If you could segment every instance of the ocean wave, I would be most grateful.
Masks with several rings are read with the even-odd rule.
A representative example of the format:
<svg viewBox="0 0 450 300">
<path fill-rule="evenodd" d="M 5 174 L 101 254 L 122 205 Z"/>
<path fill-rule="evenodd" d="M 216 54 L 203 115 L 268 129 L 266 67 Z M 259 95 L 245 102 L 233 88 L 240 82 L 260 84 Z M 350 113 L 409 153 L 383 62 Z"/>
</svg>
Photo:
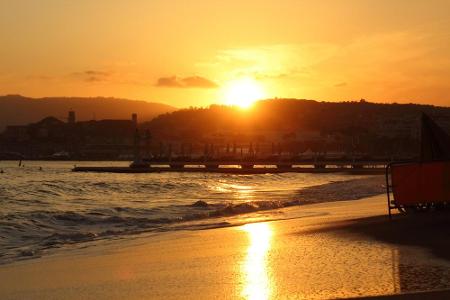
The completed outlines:
<svg viewBox="0 0 450 300">
<path fill-rule="evenodd" d="M 92 241 L 113 239 L 146 232 L 158 232 L 187 229 L 200 229 L 229 226 L 229 220 L 248 219 L 239 215 L 248 214 L 248 218 L 262 211 L 269 211 L 261 215 L 283 217 L 283 213 L 277 214 L 273 211 L 289 206 L 333 200 L 347 200 L 370 195 L 384 191 L 381 187 L 382 177 L 364 177 L 330 174 L 260 174 L 253 175 L 213 174 L 141 174 L 131 177 L 127 174 L 95 176 L 91 174 L 79 174 L 75 177 L 68 171 L 56 168 L 45 172 L 32 170 L 9 177 L 0 188 L 0 196 L 2 207 L 0 214 L 0 263 L 44 255 L 51 249 Z M 23 167 L 16 172 L 24 172 Z M 7 171 L 13 173 L 13 169 Z"/>
<path fill-rule="evenodd" d="M 163 225 L 233 216 L 266 210 L 277 209 L 300 204 L 300 201 L 254 201 L 235 204 L 231 203 L 211 204 L 205 202 L 199 207 L 198 201 L 189 205 L 183 205 L 177 208 L 185 213 L 171 218 L 165 217 L 137 217 L 145 213 L 140 209 L 134 210 L 128 207 L 118 207 L 100 212 L 86 212 L 82 213 L 71 211 L 56 212 L 52 211 L 40 211 L 3 216 L 5 221 L 0 222 L 0 237 L 16 242 L 16 247 L 4 248 L 0 251 L 0 262 L 7 262 L 6 257 L 10 259 L 25 257 L 34 257 L 46 249 L 58 247 L 67 244 L 72 244 L 151 231 L 163 231 L 167 229 Z M 211 224 L 195 225 L 204 228 L 230 225 L 226 222 L 212 222 Z M 134 213 L 134 217 L 128 216 L 110 215 L 114 213 L 126 212 L 129 216 Z"/>
</svg>

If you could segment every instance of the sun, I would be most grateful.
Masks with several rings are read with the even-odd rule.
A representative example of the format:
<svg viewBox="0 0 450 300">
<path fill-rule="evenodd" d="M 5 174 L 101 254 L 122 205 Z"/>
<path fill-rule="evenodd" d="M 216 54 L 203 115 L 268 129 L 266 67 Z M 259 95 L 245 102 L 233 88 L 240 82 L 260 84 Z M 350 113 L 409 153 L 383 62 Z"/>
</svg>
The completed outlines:
<svg viewBox="0 0 450 300">
<path fill-rule="evenodd" d="M 251 78 L 242 78 L 240 79 L 234 80 L 225 85 L 223 92 L 225 100 L 225 105 L 237 106 L 244 109 L 248 108 L 256 101 L 265 98 L 266 96 L 263 86 L 257 81 Z"/>
</svg>

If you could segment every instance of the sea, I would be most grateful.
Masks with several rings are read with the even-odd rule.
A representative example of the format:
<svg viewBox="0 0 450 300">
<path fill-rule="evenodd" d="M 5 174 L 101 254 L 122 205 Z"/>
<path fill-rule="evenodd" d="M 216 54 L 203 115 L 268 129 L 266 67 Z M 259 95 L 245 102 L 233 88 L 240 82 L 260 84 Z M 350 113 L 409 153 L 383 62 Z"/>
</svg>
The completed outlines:
<svg viewBox="0 0 450 300">
<path fill-rule="evenodd" d="M 128 238 L 144 233 L 161 233 L 177 230 L 194 230 L 236 225 L 252 222 L 293 217 L 282 212 L 284 207 L 327 201 L 354 200 L 384 192 L 383 176 L 350 175 L 341 173 L 319 174 L 295 173 L 239 175 L 216 173 L 200 173 L 168 172 L 132 174 L 72 172 L 73 166 L 127 166 L 129 162 L 22 161 L 0 161 L 0 264 L 9 263 L 19 260 L 43 256 L 57 249 L 82 245 L 87 242 Z"/>
</svg>

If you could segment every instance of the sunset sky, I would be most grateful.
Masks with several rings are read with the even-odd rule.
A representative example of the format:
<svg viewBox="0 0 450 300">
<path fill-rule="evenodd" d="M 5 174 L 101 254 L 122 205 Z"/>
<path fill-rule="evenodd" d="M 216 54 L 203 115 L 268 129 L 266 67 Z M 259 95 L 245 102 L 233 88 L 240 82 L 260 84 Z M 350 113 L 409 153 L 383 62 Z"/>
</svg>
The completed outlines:
<svg viewBox="0 0 450 300">
<path fill-rule="evenodd" d="M 0 94 L 20 94 L 33 97 L 52 96 L 112 96 L 161 102 L 180 107 L 203 106 L 215 103 L 226 103 L 237 93 L 248 91 L 259 98 L 287 97 L 337 101 L 363 98 L 378 102 L 415 102 L 450 106 L 450 0 L 325 0 L 321 1 L 281 0 L 226 0 L 123 0 L 0 0 Z"/>
</svg>

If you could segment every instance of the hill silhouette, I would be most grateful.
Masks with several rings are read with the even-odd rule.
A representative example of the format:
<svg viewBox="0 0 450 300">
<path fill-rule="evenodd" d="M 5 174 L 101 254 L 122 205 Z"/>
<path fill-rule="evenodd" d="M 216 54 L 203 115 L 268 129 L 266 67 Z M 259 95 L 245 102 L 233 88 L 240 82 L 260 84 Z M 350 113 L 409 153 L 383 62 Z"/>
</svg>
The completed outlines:
<svg viewBox="0 0 450 300">
<path fill-rule="evenodd" d="M 39 121 L 48 116 L 52 116 L 65 121 L 69 110 L 74 110 L 76 113 L 76 118 L 81 121 L 90 120 L 94 118 L 99 119 L 129 119 L 132 113 L 138 113 L 138 118 L 139 122 L 149 121 L 158 115 L 176 110 L 176 108 L 165 104 L 134 100 L 98 97 L 93 98 L 71 97 L 57 97 L 35 98 L 24 97 L 19 95 L 8 95 L 4 96 L 0 96 L 0 132 L 8 125 L 22 125 Z"/>
<path fill-rule="evenodd" d="M 3 134 L 3 150 L 20 153 L 27 157 L 46 157 L 63 150 L 80 159 L 117 159 L 121 154 L 132 155 L 132 147 L 136 136 L 131 122 L 121 121 L 110 121 L 78 123 L 74 130 L 63 122 L 70 108 L 76 111 L 78 120 L 91 120 L 94 112 L 97 119 L 130 119 L 131 113 L 138 112 L 140 121 L 139 128 L 144 138 L 147 155 L 183 155 L 190 153 L 213 155 L 240 151 L 241 155 L 266 154 L 264 155 L 287 154 L 292 156 L 314 153 L 317 157 L 328 153 L 349 157 L 380 157 L 387 160 L 396 157 L 407 159 L 417 157 L 420 137 L 420 119 L 423 111 L 441 127 L 450 133 L 450 107 L 412 104 L 381 104 L 364 101 L 330 102 L 290 99 L 271 99 L 259 101 L 247 110 L 236 107 L 215 105 L 205 108 L 192 108 L 176 110 L 168 105 L 120 99 L 104 98 L 55 98 L 31 99 L 18 96 L 0 97 L 0 119 L 3 124 L 21 124 L 39 121 L 45 117 L 44 121 L 27 126 L 25 131 L 18 128 L 12 128 Z"/>
<path fill-rule="evenodd" d="M 395 129 L 404 130 L 413 130 L 419 126 L 419 119 L 422 111 L 438 119 L 438 123 L 444 119 L 443 127 L 448 128 L 448 121 L 450 121 L 450 107 L 441 107 L 429 105 L 409 104 L 382 104 L 368 102 L 364 100 L 358 101 L 336 102 L 323 102 L 312 100 L 286 99 L 270 99 L 258 101 L 250 110 L 243 110 L 236 107 L 213 105 L 208 108 L 194 108 L 184 109 L 161 115 L 142 125 L 157 136 L 174 139 L 193 138 L 201 139 L 206 136 L 210 136 L 218 133 L 241 134 L 245 132 L 265 132 L 269 131 L 280 132 L 316 131 L 326 134 L 338 133 L 347 134 L 351 132 L 371 132 L 375 134 L 381 130 L 389 131 L 389 126 Z"/>
</svg>

